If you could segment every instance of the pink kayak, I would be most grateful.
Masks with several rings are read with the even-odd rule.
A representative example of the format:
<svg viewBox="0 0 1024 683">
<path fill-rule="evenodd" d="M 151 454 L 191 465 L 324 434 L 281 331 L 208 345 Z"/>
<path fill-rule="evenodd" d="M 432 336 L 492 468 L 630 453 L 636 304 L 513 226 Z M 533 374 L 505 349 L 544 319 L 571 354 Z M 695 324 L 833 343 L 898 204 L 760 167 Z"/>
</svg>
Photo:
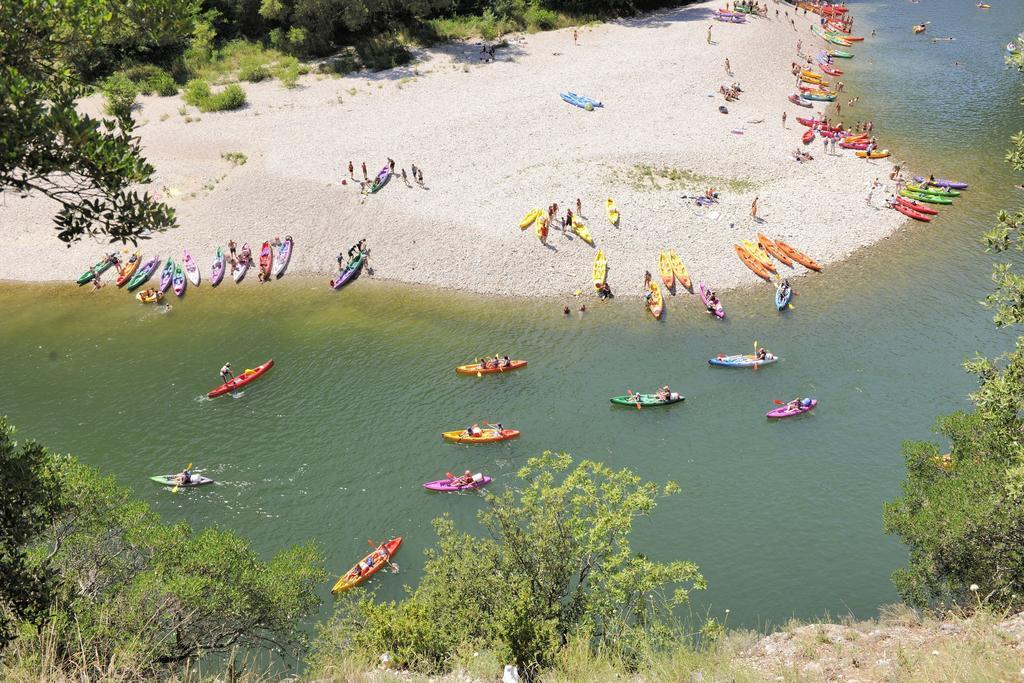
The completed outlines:
<svg viewBox="0 0 1024 683">
<path fill-rule="evenodd" d="M 492 478 L 485 475 L 476 475 L 472 483 L 460 485 L 452 485 L 452 479 L 440 480 L 425 483 L 421 486 L 429 490 L 445 492 L 455 492 L 479 488 L 491 482 Z"/>
<path fill-rule="evenodd" d="M 716 301 L 714 305 L 711 304 L 711 298 L 712 290 L 701 280 L 698 285 L 699 293 L 701 299 L 707 309 L 708 313 L 720 319 L 724 319 L 725 315 L 724 309 L 720 301 Z"/>
<path fill-rule="evenodd" d="M 809 412 L 814 409 L 817 404 L 817 399 L 802 399 L 799 405 L 795 406 L 788 404 L 779 407 L 766 413 L 767 419 L 781 419 L 791 417 Z"/>
</svg>

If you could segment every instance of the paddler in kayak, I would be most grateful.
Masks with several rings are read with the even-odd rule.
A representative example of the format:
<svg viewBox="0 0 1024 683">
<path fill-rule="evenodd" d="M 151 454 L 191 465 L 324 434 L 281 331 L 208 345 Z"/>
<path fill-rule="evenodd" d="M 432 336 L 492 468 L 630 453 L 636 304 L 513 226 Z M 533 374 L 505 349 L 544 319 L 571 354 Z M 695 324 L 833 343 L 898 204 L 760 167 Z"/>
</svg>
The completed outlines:
<svg viewBox="0 0 1024 683">
<path fill-rule="evenodd" d="M 656 396 L 659 401 L 667 401 L 676 397 L 678 395 L 671 391 L 668 385 L 666 385 L 657 391 Z"/>
<path fill-rule="evenodd" d="M 192 479 L 190 471 L 188 469 L 184 469 L 182 472 L 175 476 L 175 481 L 178 486 L 191 484 Z"/>
<path fill-rule="evenodd" d="M 227 383 L 230 379 L 234 379 L 233 372 L 231 369 L 230 363 L 226 362 L 220 370 L 220 375 L 223 383 Z"/>
<path fill-rule="evenodd" d="M 473 424 L 472 426 L 463 431 L 462 436 L 476 437 L 480 437 L 482 435 L 482 431 L 478 424 Z"/>
<path fill-rule="evenodd" d="M 449 479 L 449 484 L 453 486 L 458 486 L 458 487 L 470 485 L 473 481 L 473 477 L 470 470 L 465 470 L 464 474 L 460 477 L 456 477 L 448 473 Z"/>
</svg>

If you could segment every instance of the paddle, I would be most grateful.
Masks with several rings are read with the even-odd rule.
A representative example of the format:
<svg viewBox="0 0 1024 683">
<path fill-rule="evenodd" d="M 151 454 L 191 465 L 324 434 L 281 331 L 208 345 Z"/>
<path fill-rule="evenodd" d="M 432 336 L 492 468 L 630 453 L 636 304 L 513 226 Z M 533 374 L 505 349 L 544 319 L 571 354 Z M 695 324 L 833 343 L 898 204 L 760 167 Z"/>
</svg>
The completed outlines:
<svg viewBox="0 0 1024 683">
<path fill-rule="evenodd" d="M 758 341 L 754 339 L 754 361 L 753 368 L 756 373 L 758 366 L 757 360 L 758 350 Z"/>
<path fill-rule="evenodd" d="M 172 493 L 177 493 L 178 490 L 181 484 L 180 478 L 177 484 L 176 482 L 176 484 L 172 490 Z M 186 470 L 190 470 L 194 464 L 190 462 L 186 468 L 184 469 Z"/>
</svg>

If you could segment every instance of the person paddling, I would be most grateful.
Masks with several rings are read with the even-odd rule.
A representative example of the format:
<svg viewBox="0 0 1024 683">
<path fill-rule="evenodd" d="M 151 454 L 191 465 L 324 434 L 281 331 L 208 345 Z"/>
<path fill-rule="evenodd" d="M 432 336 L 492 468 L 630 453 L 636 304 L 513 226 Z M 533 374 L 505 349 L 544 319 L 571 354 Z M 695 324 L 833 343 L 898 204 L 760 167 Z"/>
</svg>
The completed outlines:
<svg viewBox="0 0 1024 683">
<path fill-rule="evenodd" d="M 190 471 L 186 468 L 174 478 L 178 486 L 184 485 L 188 485 L 191 483 L 192 479 Z"/>
<path fill-rule="evenodd" d="M 234 379 L 233 373 L 231 369 L 230 363 L 226 362 L 220 370 L 220 375 L 224 383 L 227 383 L 229 380 Z"/>
</svg>

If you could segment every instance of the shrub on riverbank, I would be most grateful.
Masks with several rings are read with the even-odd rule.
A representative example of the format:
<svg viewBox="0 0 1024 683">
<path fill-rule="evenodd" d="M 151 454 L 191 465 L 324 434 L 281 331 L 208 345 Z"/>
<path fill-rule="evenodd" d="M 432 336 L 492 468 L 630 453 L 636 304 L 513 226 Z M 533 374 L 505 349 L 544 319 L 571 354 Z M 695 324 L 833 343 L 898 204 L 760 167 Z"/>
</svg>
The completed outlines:
<svg viewBox="0 0 1024 683">
<path fill-rule="evenodd" d="M 211 92 L 209 84 L 201 79 L 193 79 L 186 84 L 183 97 L 187 103 L 197 107 L 203 112 L 211 112 L 233 110 L 244 106 L 246 102 L 246 96 L 244 91 L 238 84 L 230 84 L 218 92 Z"/>
</svg>

